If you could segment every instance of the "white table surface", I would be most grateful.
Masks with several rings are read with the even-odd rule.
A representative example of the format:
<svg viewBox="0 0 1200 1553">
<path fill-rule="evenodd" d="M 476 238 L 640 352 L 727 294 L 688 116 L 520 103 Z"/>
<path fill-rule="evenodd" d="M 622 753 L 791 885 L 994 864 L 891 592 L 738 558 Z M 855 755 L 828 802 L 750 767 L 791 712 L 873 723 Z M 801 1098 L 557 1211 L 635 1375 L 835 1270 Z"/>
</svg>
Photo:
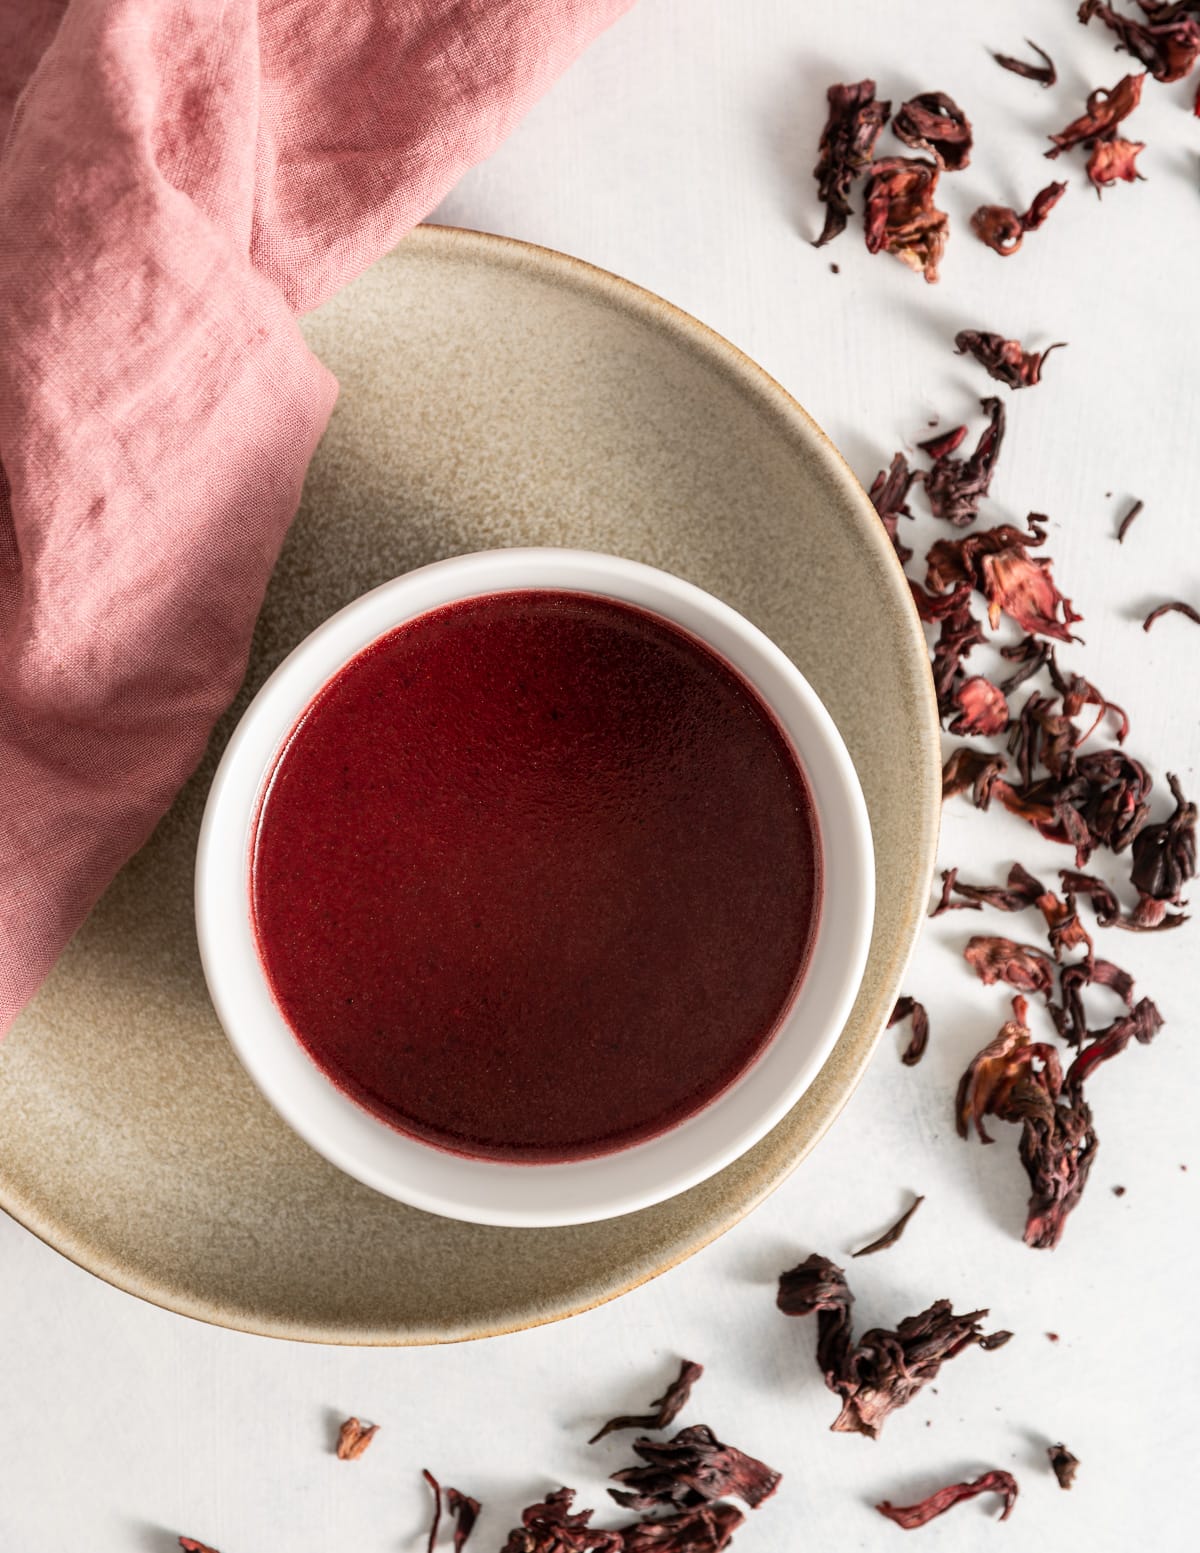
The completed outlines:
<svg viewBox="0 0 1200 1553">
<path fill-rule="evenodd" d="M 1195 1548 L 1197 1343 L 1186 1325 L 1197 1305 L 1200 1048 L 1194 975 L 1200 926 L 1160 939 L 1109 934 L 1107 948 L 1158 1000 L 1169 1022 L 1152 1048 L 1134 1047 L 1090 1086 L 1103 1146 L 1088 1194 L 1053 1255 L 1020 1244 L 1025 1185 L 1008 1127 L 991 1150 L 955 1138 L 950 1105 L 958 1072 L 1004 1017 L 1001 990 L 976 985 L 957 957 L 968 931 L 1033 933 L 1032 922 L 955 915 L 930 925 L 908 977 L 934 1022 L 928 1058 L 910 1072 L 889 1034 L 839 1125 L 775 1197 L 708 1251 L 619 1302 L 560 1325 L 477 1345 L 418 1351 L 352 1351 L 278 1343 L 196 1325 L 103 1286 L 0 1216 L 0 1549 L 7 1553 L 168 1553 L 181 1530 L 230 1553 L 386 1553 L 420 1546 L 428 1508 L 418 1472 L 423 1465 L 487 1502 L 473 1548 L 497 1548 L 520 1505 L 564 1480 L 600 1504 L 605 1474 L 628 1456 L 619 1438 L 591 1452 L 582 1443 L 600 1418 L 655 1396 L 681 1353 L 709 1365 L 691 1415 L 785 1471 L 784 1487 L 735 1540 L 741 1550 L 889 1548 L 903 1535 L 870 1509 L 994 1465 L 1016 1472 L 1022 1498 L 1002 1528 L 988 1499 L 962 1507 L 918 1534 L 923 1550 Z M 1145 637 L 1137 623 L 1149 601 L 1180 594 L 1200 604 L 1195 277 L 1200 242 L 1199 123 L 1187 114 L 1188 88 L 1150 83 L 1134 124 L 1148 181 L 1094 197 L 1076 156 L 1044 162 L 1042 137 L 1074 116 L 1088 86 L 1113 84 L 1129 65 L 1102 32 L 1077 26 L 1071 0 L 859 0 L 813 7 L 796 0 L 644 0 L 560 82 L 503 149 L 446 200 L 436 219 L 546 243 L 626 275 L 695 314 L 754 356 L 812 411 L 865 479 L 936 413 L 952 425 L 990 385 L 949 346 L 964 325 L 1069 343 L 1035 392 L 1006 396 L 1011 426 L 989 510 L 994 519 L 1047 511 L 1059 576 L 1085 616 L 1086 646 L 1068 657 L 1134 714 L 1133 750 L 1197 789 L 1199 630 L 1175 617 Z M 969 171 L 942 182 L 954 230 L 940 286 L 928 287 L 888 257 L 867 255 L 858 223 L 820 254 L 806 243 L 820 226 L 811 173 L 828 83 L 874 73 L 895 102 L 917 89 L 947 89 L 969 109 L 980 141 Z M 894 1218 L 913 1188 L 929 1198 L 899 1248 L 850 1266 L 862 1325 L 889 1324 L 940 1296 L 991 1311 L 1017 1338 L 999 1353 L 967 1352 L 874 1443 L 826 1432 L 837 1406 L 814 1370 L 813 1327 L 774 1312 L 774 1276 L 814 1248 L 838 1258 Z M 961 800 L 945 816 L 942 860 L 990 880 L 1016 855 L 1048 873 L 1069 859 L 1006 816 L 986 824 Z M 1017 257 L 1001 261 L 967 234 L 967 215 L 982 201 L 1022 202 L 1060 172 L 1072 180 L 1069 196 Z M 998 70 L 984 46 L 1018 52 L 1029 34 L 1058 58 L 1061 85 L 1051 93 Z M 384 1424 L 371 1454 L 351 1467 L 329 1455 L 331 1422 L 350 1411 Z M 1045 1444 L 1061 1437 L 1083 1461 L 1074 1491 L 1061 1493 L 1046 1467 Z M 1116 518 L 1134 494 L 1147 506 L 1123 549 L 1112 539 Z"/>
</svg>

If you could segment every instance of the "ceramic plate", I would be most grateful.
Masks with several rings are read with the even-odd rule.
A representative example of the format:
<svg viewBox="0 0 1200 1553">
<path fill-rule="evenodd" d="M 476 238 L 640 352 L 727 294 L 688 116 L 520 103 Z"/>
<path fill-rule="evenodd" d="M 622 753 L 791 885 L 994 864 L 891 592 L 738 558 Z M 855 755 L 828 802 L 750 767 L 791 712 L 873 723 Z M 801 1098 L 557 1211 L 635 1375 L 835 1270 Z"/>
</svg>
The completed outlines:
<svg viewBox="0 0 1200 1553">
<path fill-rule="evenodd" d="M 122 872 L 0 1051 L 0 1204 L 51 1245 L 112 1284 L 182 1313 L 247 1331 L 328 1342 L 382 1344 L 448 1341 L 536 1325 L 608 1300 L 690 1255 L 741 1218 L 795 1168 L 847 1101 L 893 1004 L 926 902 L 939 818 L 939 744 L 924 639 L 898 564 L 864 493 L 820 430 L 766 374 L 694 320 L 629 284 L 558 254 L 484 235 L 425 226 L 303 324 L 310 344 L 341 380 L 341 396 L 308 478 L 301 510 L 267 595 L 246 684 L 201 767 L 147 846 Z M 192 861 L 205 790 L 234 717 L 287 651 L 335 609 L 384 580 L 447 554 L 516 544 L 574 546 L 620 554 L 675 572 L 733 604 L 786 650 L 826 702 L 856 763 L 870 811 L 877 854 L 877 910 L 871 954 L 858 1001 L 833 1053 L 805 1097 L 760 1145 L 714 1178 L 668 1203 L 622 1218 L 569 1229 L 509 1230 L 458 1223 L 402 1207 L 343 1176 L 291 1133 L 258 1095 L 223 1036 L 206 998 L 192 927 Z"/>
</svg>

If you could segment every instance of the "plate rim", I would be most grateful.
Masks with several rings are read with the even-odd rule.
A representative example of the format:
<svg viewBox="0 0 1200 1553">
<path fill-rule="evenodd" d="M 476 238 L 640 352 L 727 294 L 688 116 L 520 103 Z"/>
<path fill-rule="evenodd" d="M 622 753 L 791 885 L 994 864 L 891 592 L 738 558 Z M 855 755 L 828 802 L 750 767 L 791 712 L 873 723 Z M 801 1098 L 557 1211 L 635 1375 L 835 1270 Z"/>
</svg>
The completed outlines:
<svg viewBox="0 0 1200 1553">
<path fill-rule="evenodd" d="M 845 1078 L 786 1167 L 753 1184 L 726 1212 L 715 1216 L 699 1231 L 615 1285 L 570 1296 L 551 1308 L 542 1306 L 462 1332 L 378 1332 L 280 1319 L 169 1287 L 130 1268 L 94 1264 L 77 1238 L 40 1219 L 31 1208 L 14 1205 L 0 1178 L 0 1208 L 44 1245 L 104 1284 L 185 1319 L 254 1336 L 343 1347 L 419 1347 L 475 1341 L 559 1322 L 616 1300 L 696 1255 L 749 1215 L 791 1176 L 829 1129 L 854 1093 L 886 1027 L 878 1012 L 851 1049 L 840 1052 Z M 758 363 L 709 325 L 648 289 L 588 261 L 539 244 L 494 233 L 427 221 L 413 228 L 398 245 L 425 249 L 432 255 L 475 256 L 490 264 L 498 259 L 520 269 L 545 274 L 661 328 L 704 355 L 783 424 L 815 441 L 848 500 L 865 514 L 874 512 L 868 495 L 839 450 L 812 415 Z M 936 864 L 940 822 L 939 782 L 941 763 L 940 727 L 924 634 L 901 564 L 880 522 L 863 524 L 863 540 L 898 584 L 896 603 L 908 616 L 926 668 L 922 681 L 925 718 L 915 726 L 934 798 L 921 828 L 917 874 L 928 890 Z M 924 910 L 915 891 L 898 942 L 890 946 L 880 1005 L 883 1014 L 895 999 L 917 943 Z"/>
</svg>

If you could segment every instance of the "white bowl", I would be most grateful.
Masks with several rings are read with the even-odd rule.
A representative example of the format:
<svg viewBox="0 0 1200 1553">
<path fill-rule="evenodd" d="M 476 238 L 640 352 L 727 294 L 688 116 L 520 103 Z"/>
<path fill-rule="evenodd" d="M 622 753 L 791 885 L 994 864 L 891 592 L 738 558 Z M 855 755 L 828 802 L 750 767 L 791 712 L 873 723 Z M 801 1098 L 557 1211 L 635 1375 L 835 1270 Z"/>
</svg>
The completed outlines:
<svg viewBox="0 0 1200 1553">
<path fill-rule="evenodd" d="M 764 1136 L 799 1099 L 829 1054 L 853 1005 L 866 961 L 874 909 L 874 862 L 867 811 L 852 763 L 832 720 L 802 674 L 766 636 L 727 605 L 685 581 L 640 563 L 583 551 L 545 548 L 501 550 L 461 556 L 422 568 L 367 593 L 328 620 L 298 646 L 263 686 L 232 734 L 209 793 L 198 846 L 194 900 L 200 953 L 212 1001 L 235 1051 L 270 1104 L 310 1145 L 345 1172 L 390 1197 L 431 1212 L 478 1223 L 526 1227 L 584 1223 L 638 1210 L 681 1192 L 725 1167 Z M 273 1000 L 256 948 L 250 912 L 249 863 L 259 797 L 283 740 L 322 685 L 369 643 L 413 617 L 455 600 L 530 587 L 569 590 L 620 599 L 672 621 L 705 642 L 750 683 L 773 713 L 798 755 L 812 791 L 822 843 L 824 872 L 821 912 L 807 970 L 774 1037 L 752 1066 L 712 1103 L 662 1135 L 615 1153 L 563 1164 L 509 1164 L 446 1153 L 392 1129 L 339 1091 L 302 1049 Z"/>
</svg>

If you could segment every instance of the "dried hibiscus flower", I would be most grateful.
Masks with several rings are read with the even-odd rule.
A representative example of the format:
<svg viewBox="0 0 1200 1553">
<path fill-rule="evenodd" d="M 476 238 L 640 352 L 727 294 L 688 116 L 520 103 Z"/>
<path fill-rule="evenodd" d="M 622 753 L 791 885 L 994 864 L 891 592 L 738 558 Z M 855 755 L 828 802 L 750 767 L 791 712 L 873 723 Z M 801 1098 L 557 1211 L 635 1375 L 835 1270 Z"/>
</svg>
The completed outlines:
<svg viewBox="0 0 1200 1553">
<path fill-rule="evenodd" d="M 1200 613 L 1192 606 L 1182 601 L 1169 601 L 1160 605 L 1148 614 L 1143 622 L 1143 630 L 1149 632 L 1158 619 L 1169 613 L 1179 613 L 1195 623 L 1200 624 Z"/>
<path fill-rule="evenodd" d="M 924 1006 L 914 998 L 905 996 L 898 999 L 888 1023 L 888 1028 L 911 1016 L 912 1024 L 912 1034 L 908 1045 L 902 1055 L 901 1060 L 905 1065 L 912 1066 L 919 1062 L 927 1047 L 929 1031 L 928 1017 Z"/>
<path fill-rule="evenodd" d="M 1001 980 L 1021 992 L 1037 993 L 1049 996 L 1054 984 L 1054 969 L 1052 961 L 1044 952 L 1032 946 L 1020 944 L 1003 937 L 976 936 L 971 938 L 963 955 L 986 986 Z"/>
<path fill-rule="evenodd" d="M 871 485 L 869 496 L 903 566 L 914 553 L 900 542 L 898 534 L 898 520 L 900 516 L 913 518 L 907 506 L 908 493 L 917 474 L 909 468 L 905 455 L 897 451 L 888 470 L 880 471 Z"/>
<path fill-rule="evenodd" d="M 777 1305 L 788 1316 L 818 1315 L 817 1360 L 829 1389 L 842 1398 L 842 1411 L 831 1427 L 836 1432 L 858 1432 L 875 1439 L 888 1415 L 908 1402 L 938 1374 L 941 1364 L 971 1346 L 996 1347 L 1009 1335 L 997 1333 L 985 1338 L 978 1327 L 986 1309 L 956 1317 L 948 1301 L 939 1300 L 919 1315 L 902 1320 L 894 1331 L 872 1329 L 853 1342 L 850 1312 L 854 1300 L 842 1270 L 826 1258 L 815 1254 L 780 1277 Z"/>
<path fill-rule="evenodd" d="M 867 249 L 873 253 L 887 251 L 916 272 L 922 273 L 928 283 L 936 282 L 948 234 L 948 215 L 933 204 L 940 170 L 936 164 L 919 158 L 893 157 L 874 162 L 867 185 L 864 218 Z"/>
<path fill-rule="evenodd" d="M 1185 884 L 1195 876 L 1197 864 L 1197 806 L 1185 799 L 1178 778 L 1168 773 L 1168 782 L 1176 805 L 1174 813 L 1165 823 L 1145 826 L 1134 839 L 1132 845 L 1133 866 L 1131 878 L 1141 897 L 1177 905 L 1184 904 L 1181 897 Z"/>
<path fill-rule="evenodd" d="M 1049 1011 L 1060 1036 L 1073 1045 L 1080 1045 L 1088 1036 L 1087 1019 L 1082 1000 L 1082 990 L 1089 986 L 1102 986 L 1114 993 L 1131 1010 L 1133 1006 L 1134 980 L 1129 974 L 1104 958 L 1074 963 L 1061 969 L 1059 976 L 1062 1005 L 1050 1004 Z"/>
<path fill-rule="evenodd" d="M 607 1421 L 587 1443 L 596 1443 L 612 1432 L 630 1429 L 663 1430 L 671 1424 L 687 1404 L 694 1384 L 703 1375 L 703 1365 L 684 1358 L 681 1362 L 678 1376 L 667 1388 L 662 1396 L 651 1403 L 651 1412 L 640 1415 L 620 1415 Z"/>
<path fill-rule="evenodd" d="M 379 1428 L 377 1424 L 366 1426 L 356 1417 L 350 1417 L 345 1420 L 340 1427 L 336 1444 L 336 1455 L 339 1460 L 358 1460 L 370 1446 Z"/>
<path fill-rule="evenodd" d="M 821 137 L 819 161 L 814 171 L 819 187 L 819 195 L 826 207 L 824 227 L 814 246 L 823 246 L 844 231 L 850 210 L 850 194 L 854 181 L 870 167 L 878 136 L 890 113 L 890 104 L 875 99 L 875 81 L 866 79 L 852 85 L 836 84 L 828 87 L 829 116 Z"/>
<path fill-rule="evenodd" d="M 759 1460 L 721 1442 L 706 1425 L 695 1425 L 681 1431 L 667 1442 L 638 1438 L 631 1447 L 646 1465 L 627 1468 L 611 1475 L 623 1487 L 609 1490 L 610 1496 L 625 1508 L 641 1511 L 690 1508 L 727 1497 L 737 1497 L 755 1509 L 776 1491 L 782 1475 Z"/>
<path fill-rule="evenodd" d="M 623 1553 L 625 1543 L 621 1533 L 589 1526 L 593 1511 L 587 1510 L 572 1514 L 570 1509 L 576 1493 L 573 1489 L 562 1487 L 545 1500 L 522 1511 L 522 1526 L 511 1531 L 501 1553 Z"/>
<path fill-rule="evenodd" d="M 1001 401 L 994 396 L 981 400 L 981 407 L 989 422 L 971 455 L 965 459 L 954 456 L 965 435 L 965 428 L 957 428 L 952 432 L 919 444 L 932 460 L 932 469 L 923 477 L 932 513 L 958 527 L 969 525 L 978 516 L 979 504 L 988 492 L 1005 432 L 1005 413 Z"/>
<path fill-rule="evenodd" d="M 1083 0 L 1077 17 L 1084 25 L 1097 16 L 1118 38 L 1117 47 L 1136 57 L 1156 80 L 1169 83 L 1183 79 L 1189 75 L 1200 54 L 1200 22 L 1186 13 L 1165 15 L 1155 20 L 1155 11 L 1178 11 L 1177 7 L 1143 7 L 1150 19 L 1143 23 L 1122 15 L 1100 0 Z"/>
<path fill-rule="evenodd" d="M 439 1482 L 426 1468 L 422 1473 L 434 1496 L 434 1508 L 427 1544 L 427 1553 L 432 1553 L 436 1545 L 440 1526 L 443 1500 L 454 1521 L 453 1546 L 456 1553 L 461 1553 L 474 1527 L 481 1509 L 480 1502 L 452 1487 L 448 1487 L 443 1491 Z"/>
<path fill-rule="evenodd" d="M 974 803 L 977 808 L 987 810 L 995 783 L 1002 779 L 1008 768 L 1007 759 L 1002 755 L 980 751 L 968 745 L 962 745 L 955 750 L 945 763 L 942 775 L 942 796 L 944 800 L 971 788 Z"/>
<path fill-rule="evenodd" d="M 903 104 L 894 117 L 892 127 L 897 138 L 910 147 L 930 154 L 944 171 L 958 171 L 968 167 L 973 140 L 970 123 L 962 109 L 947 94 L 940 92 L 921 93 Z"/>
<path fill-rule="evenodd" d="M 1053 86 L 1057 81 L 1057 73 L 1052 59 L 1046 52 L 1030 40 L 1026 39 L 1027 44 L 1044 62 L 1039 65 L 1031 64 L 1014 57 L 998 53 L 993 53 L 993 58 L 1004 69 L 1025 78 L 1037 81 L 1044 87 Z"/>
<path fill-rule="evenodd" d="M 896 1244 L 903 1234 L 909 1222 L 925 1199 L 923 1195 L 915 1195 L 913 1202 L 909 1207 L 889 1228 L 873 1241 L 852 1254 L 855 1259 L 882 1251 Z"/>
<path fill-rule="evenodd" d="M 972 534 L 961 540 L 942 539 L 934 543 L 927 555 L 927 585 L 940 593 L 966 580 L 987 598 L 989 623 L 994 630 L 1005 612 L 1027 633 L 1068 641 L 1075 639 L 1069 627 L 1081 618 L 1053 583 L 1049 558 L 1031 559 L 1029 549 L 1044 544 L 1045 534 L 1032 514 L 1028 534 L 1006 524 Z"/>
<path fill-rule="evenodd" d="M 981 206 L 971 216 L 971 226 L 977 237 L 1001 256 L 1011 256 L 1021 247 L 1024 235 L 1039 228 L 1066 191 L 1066 182 L 1054 182 L 1040 190 L 1025 213 L 1019 213 L 1010 207 L 998 205 Z"/>
<path fill-rule="evenodd" d="M 877 1511 L 906 1530 L 919 1528 L 959 1503 L 987 1492 L 997 1493 L 1003 1498 L 1003 1510 L 998 1520 L 1006 1521 L 1018 1497 L 1018 1485 L 1012 1475 L 1005 1471 L 997 1469 L 988 1472 L 973 1481 L 949 1485 L 931 1494 L 919 1503 L 907 1507 L 896 1506 L 885 1500 L 875 1506 Z"/>
<path fill-rule="evenodd" d="M 1049 1447 L 1047 1452 L 1050 1464 L 1061 1489 L 1068 1490 L 1072 1487 L 1079 1465 L 1079 1460 L 1060 1442 Z"/>
<path fill-rule="evenodd" d="M 1014 863 L 1009 873 L 1006 887 L 990 887 L 959 884 L 956 869 L 943 874 L 947 897 L 951 891 L 964 897 L 963 906 L 981 909 L 983 905 L 989 905 L 1006 912 L 1016 912 L 1037 904 L 1046 893 L 1044 886 L 1018 863 Z M 947 900 L 944 909 L 954 909 L 955 904 Z"/>
<path fill-rule="evenodd" d="M 621 1529 L 622 1553 L 719 1553 L 727 1547 L 734 1533 L 744 1522 L 746 1516 L 735 1506 L 724 1502 L 702 1505 L 662 1519 L 644 1520 Z"/>
<path fill-rule="evenodd" d="M 1052 148 L 1044 154 L 1053 160 L 1064 151 L 1079 145 L 1091 146 L 1097 141 L 1115 139 L 1118 127 L 1140 102 L 1145 74 L 1126 75 L 1112 90 L 1098 89 L 1088 95 L 1085 112 L 1058 133 L 1051 136 Z"/>
<path fill-rule="evenodd" d="M 978 735 L 987 737 L 1000 734 L 1007 728 L 1009 720 L 1008 704 L 1002 692 L 984 676 L 974 676 L 959 683 L 953 694 L 953 704 L 959 708 L 959 715 L 951 722 L 949 732 L 965 736 Z"/>
<path fill-rule="evenodd" d="M 1136 159 L 1145 148 L 1145 144 L 1117 138 L 1098 142 L 1092 147 L 1086 166 L 1088 178 L 1099 194 L 1106 187 L 1118 181 L 1132 182 L 1141 180 L 1143 175 L 1137 170 Z"/>
<path fill-rule="evenodd" d="M 1052 344 L 1040 352 L 1026 352 L 1018 341 L 1004 339 L 1000 334 L 963 330 L 956 335 L 955 344 L 958 354 L 969 354 L 988 372 L 989 376 L 1013 390 L 1040 383 L 1043 363 L 1050 352 L 1063 347 L 1065 342 Z"/>
</svg>

